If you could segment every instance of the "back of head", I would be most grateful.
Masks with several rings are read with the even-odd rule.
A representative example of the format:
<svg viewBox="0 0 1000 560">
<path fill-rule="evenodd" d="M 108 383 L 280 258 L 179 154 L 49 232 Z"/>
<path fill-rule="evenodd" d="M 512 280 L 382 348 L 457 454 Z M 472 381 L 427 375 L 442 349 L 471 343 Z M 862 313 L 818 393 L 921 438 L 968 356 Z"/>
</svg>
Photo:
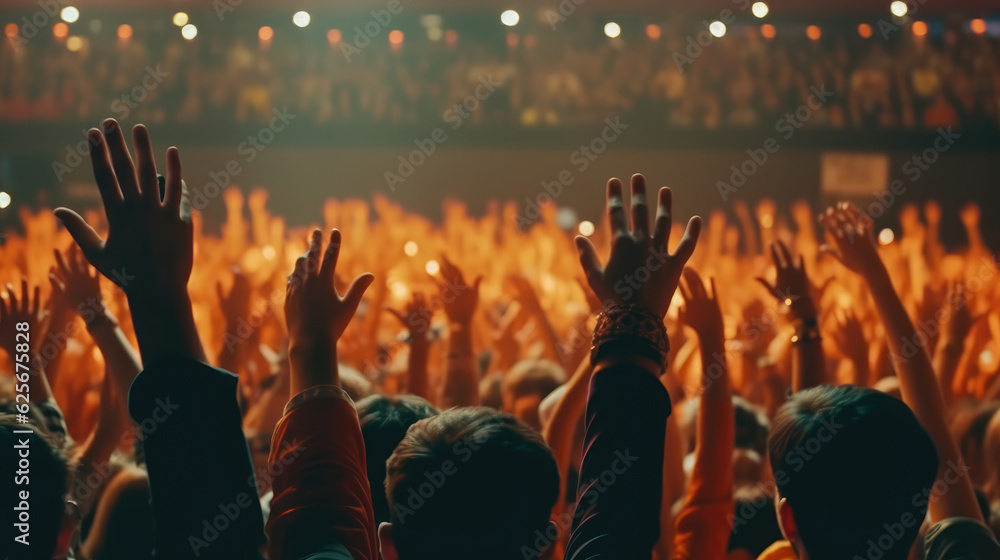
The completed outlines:
<svg viewBox="0 0 1000 560">
<path fill-rule="evenodd" d="M 553 362 L 545 360 L 525 360 L 519 362 L 504 375 L 501 389 L 503 410 L 507 411 L 536 430 L 541 430 L 541 425 L 538 414 L 538 409 L 544 398 L 560 386 L 566 381 L 566 375 L 562 367 Z"/>
<path fill-rule="evenodd" d="M 934 444 L 906 404 L 881 392 L 852 386 L 812 388 L 794 395 L 777 413 L 772 423 L 768 444 L 775 484 L 791 508 L 801 541 L 811 560 L 833 560 L 867 556 L 870 547 L 876 547 L 883 560 L 905 559 L 911 543 L 916 537 L 927 510 L 929 491 L 935 479 L 938 459 Z"/>
<path fill-rule="evenodd" d="M 7 551 L 16 546 L 21 558 L 48 560 L 52 558 L 59 536 L 66 504 L 68 472 L 67 462 L 53 438 L 44 429 L 29 423 L 18 423 L 13 415 L 0 415 L 0 474 L 3 512 L 0 516 L 0 540 Z M 19 536 L 24 539 L 27 546 L 16 543 Z"/>
<path fill-rule="evenodd" d="M 384 483 L 386 476 L 386 461 L 406 434 L 409 427 L 418 421 L 438 414 L 437 409 L 429 402 L 422 398 L 412 395 L 394 396 L 370 395 L 355 404 L 359 418 L 366 451 L 367 473 L 371 491 L 376 523 L 389 521 L 389 511 L 386 499 Z"/>
<path fill-rule="evenodd" d="M 391 511 L 392 539 L 401 560 L 466 560 L 470 558 L 493 560 L 522 559 L 522 547 L 532 547 L 539 531 L 544 532 L 558 495 L 559 475 L 553 455 L 539 435 L 510 415 L 484 407 L 470 407 L 450 410 L 418 422 L 412 426 L 387 462 L 386 490 Z"/>
</svg>

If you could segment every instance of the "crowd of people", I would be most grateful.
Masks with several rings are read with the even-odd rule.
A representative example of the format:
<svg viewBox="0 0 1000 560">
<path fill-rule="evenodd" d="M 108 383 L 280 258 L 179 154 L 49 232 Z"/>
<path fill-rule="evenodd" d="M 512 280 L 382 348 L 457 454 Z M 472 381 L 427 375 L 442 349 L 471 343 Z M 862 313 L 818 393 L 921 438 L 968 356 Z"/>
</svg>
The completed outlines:
<svg viewBox="0 0 1000 560">
<path fill-rule="evenodd" d="M 257 27 L 246 25 L 185 40 L 177 33 L 131 31 L 124 41 L 111 28 L 75 36 L 74 51 L 67 49 L 68 38 L 39 37 L 15 48 L 15 40 L 0 45 L 0 122 L 89 122 L 109 114 L 130 122 L 165 123 L 256 122 L 269 120 L 275 107 L 286 107 L 318 124 L 346 123 L 400 125 L 445 121 L 456 105 L 467 104 L 460 121 L 499 126 L 561 126 L 599 122 L 611 114 L 635 115 L 664 127 L 698 129 L 773 127 L 775 122 L 808 102 L 814 111 L 806 126 L 824 129 L 933 129 L 944 126 L 996 128 L 1000 123 L 1000 41 L 950 24 L 939 35 L 913 34 L 909 23 L 868 29 L 867 39 L 851 27 L 829 27 L 817 41 L 807 38 L 801 27 L 778 28 L 773 38 L 764 38 L 758 26 L 735 26 L 722 38 L 713 38 L 700 22 L 691 26 L 676 22 L 615 39 L 539 24 L 538 32 L 482 33 L 475 30 L 437 29 L 437 41 L 429 39 L 423 28 L 410 29 L 395 47 L 389 43 L 387 28 L 373 38 L 344 26 L 330 44 L 304 46 L 304 35 L 319 33 L 311 29 L 270 31 L 266 42 L 257 38 Z M 816 106 L 810 99 L 814 88 L 831 92 Z"/>
<path fill-rule="evenodd" d="M 2 383 L 0 552 L 12 558 L 142 559 L 151 558 L 422 560 L 565 558 L 983 560 L 1000 558 L 1000 269 L 981 236 L 977 206 L 961 211 L 968 244 L 950 251 L 939 241 L 941 210 L 934 202 L 902 207 L 898 237 L 876 242 L 870 217 L 846 203 L 818 212 L 807 205 L 737 204 L 739 223 L 728 223 L 722 211 L 682 224 L 672 213 L 672 191 L 648 187 L 643 175 L 607 182 L 605 220 L 591 235 L 572 237 L 556 224 L 554 207 L 527 232 L 515 226 L 516 205 L 497 203 L 480 219 L 450 201 L 439 226 L 386 200 L 328 200 L 314 228 L 293 228 L 267 210 L 267 191 L 225 191 L 227 219 L 218 232 L 205 227 L 187 199 L 179 151 L 169 147 L 159 175 L 147 128 L 135 127 L 129 151 L 125 130 L 111 118 L 87 135 L 103 210 L 21 210 L 23 234 L 9 231 L 0 247 L 0 346 L 6 354 Z"/>
</svg>

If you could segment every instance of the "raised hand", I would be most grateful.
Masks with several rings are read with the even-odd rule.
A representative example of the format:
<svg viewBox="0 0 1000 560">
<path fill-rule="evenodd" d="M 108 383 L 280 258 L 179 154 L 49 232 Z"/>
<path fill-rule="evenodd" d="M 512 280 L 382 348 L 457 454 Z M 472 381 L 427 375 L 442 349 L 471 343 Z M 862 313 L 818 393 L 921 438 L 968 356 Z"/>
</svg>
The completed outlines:
<svg viewBox="0 0 1000 560">
<path fill-rule="evenodd" d="M 815 319 L 817 311 L 811 294 L 812 288 L 807 274 L 802 256 L 793 259 L 786 245 L 779 240 L 771 244 L 770 249 L 776 270 L 775 282 L 771 284 L 766 279 L 759 277 L 755 279 L 769 291 L 781 304 L 786 305 L 795 317 L 800 320 Z"/>
<path fill-rule="evenodd" d="M 400 323 L 403 328 L 407 330 L 411 337 L 411 341 L 415 342 L 426 339 L 429 331 L 432 312 L 427 302 L 426 296 L 422 293 L 418 292 L 414 292 L 410 300 L 403 311 L 387 308 L 386 311 L 393 315 Z"/>
<path fill-rule="evenodd" d="M 26 342 L 21 349 L 26 348 L 37 353 L 42 338 L 46 329 L 46 312 L 40 304 L 40 288 L 36 285 L 33 290 L 29 290 L 27 280 L 21 280 L 21 295 L 19 299 L 13 286 L 8 283 L 6 287 L 6 299 L 0 296 L 0 347 L 6 351 L 12 360 L 16 359 L 15 354 L 18 347 L 18 342 Z M 27 339 L 25 336 L 18 337 L 18 333 L 28 333 Z M 30 340 L 30 334 L 34 334 L 37 340 Z"/>
<path fill-rule="evenodd" d="M 61 305 L 68 307 L 83 317 L 88 323 L 96 317 L 98 313 L 105 313 L 100 284 L 100 277 L 96 272 L 92 272 L 90 267 L 79 248 L 74 245 L 70 250 L 69 254 L 65 255 L 57 249 L 54 250 L 56 266 L 48 276 L 53 288 L 53 298 L 61 300 Z"/>
<path fill-rule="evenodd" d="M 682 323 L 691 327 L 702 341 L 715 341 L 724 339 L 724 326 L 722 314 L 716 293 L 714 278 L 710 278 L 711 294 L 705 289 L 703 281 L 696 271 L 690 268 L 683 269 L 682 280 L 679 287 L 685 303 L 679 310 L 678 318 Z"/>
<path fill-rule="evenodd" d="M 476 277 L 472 284 L 468 284 L 459 268 L 442 255 L 440 262 L 440 274 L 444 281 L 431 277 L 439 287 L 445 313 L 451 323 L 468 324 L 471 320 L 478 304 L 479 294 L 479 287 L 482 279 L 481 275 Z"/>
<path fill-rule="evenodd" d="M 695 249 L 702 222 L 699 216 L 692 217 L 674 254 L 669 253 L 667 248 L 672 217 L 672 195 L 669 187 L 659 189 L 657 213 L 651 236 L 646 194 L 646 180 L 640 173 L 631 177 L 631 202 L 632 224 L 631 228 L 625 211 L 621 180 L 614 178 L 607 183 L 606 205 L 613 237 L 610 257 L 606 265 L 602 266 L 595 247 L 588 238 L 581 236 L 575 237 L 582 265 L 588 284 L 606 308 L 612 305 L 631 304 L 641 306 L 663 317 L 676 290 L 683 268 Z"/>
<path fill-rule="evenodd" d="M 828 238 L 832 243 L 823 244 L 820 248 L 821 253 L 832 255 L 849 269 L 865 278 L 870 273 L 884 267 L 877 252 L 873 232 L 873 223 L 871 219 L 863 216 L 857 208 L 845 203 L 841 203 L 834 207 L 828 208 L 826 212 L 818 217 L 828 234 Z"/>
<path fill-rule="evenodd" d="M 165 194 L 161 199 L 153 151 L 148 132 L 142 124 L 132 130 L 134 157 L 130 154 L 120 125 L 112 118 L 103 122 L 103 132 L 92 128 L 88 133 L 91 162 L 106 214 L 109 228 L 107 239 L 102 239 L 80 215 L 68 208 L 56 208 L 55 213 L 73 237 L 90 263 L 106 277 L 120 286 L 130 296 L 138 291 L 148 295 L 169 291 L 172 295 L 185 292 L 193 261 L 192 227 L 190 213 L 181 177 L 181 165 L 178 150 L 172 146 L 166 150 L 166 165 Z"/>
<path fill-rule="evenodd" d="M 252 292 L 252 288 L 248 276 L 238 268 L 233 268 L 233 284 L 228 294 L 224 293 L 221 283 L 216 283 L 216 292 L 219 302 L 220 308 L 227 322 L 234 322 L 240 318 L 245 318 L 249 315 Z"/>
<path fill-rule="evenodd" d="M 961 348 L 965 343 L 969 334 L 976 323 L 986 315 L 984 314 L 974 315 L 970 309 L 971 297 L 966 291 L 964 284 L 959 282 L 949 290 L 942 307 L 941 321 L 945 326 L 942 331 L 941 343 L 945 345 L 955 345 Z"/>
</svg>

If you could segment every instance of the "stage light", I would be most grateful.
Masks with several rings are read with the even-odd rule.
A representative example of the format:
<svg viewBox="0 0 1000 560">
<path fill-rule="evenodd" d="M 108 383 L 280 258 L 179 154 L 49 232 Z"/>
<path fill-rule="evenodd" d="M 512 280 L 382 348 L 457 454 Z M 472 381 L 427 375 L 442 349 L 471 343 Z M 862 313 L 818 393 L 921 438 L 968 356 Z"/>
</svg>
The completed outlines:
<svg viewBox="0 0 1000 560">
<path fill-rule="evenodd" d="M 925 22 L 921 21 L 917 21 L 912 24 L 911 29 L 914 35 L 920 37 L 928 35 L 928 26 Z"/>
<path fill-rule="evenodd" d="M 612 38 L 616 38 L 620 35 L 621 31 L 619 24 L 612 22 L 607 22 L 604 27 L 604 32 L 607 37 Z"/>
<path fill-rule="evenodd" d="M 64 38 L 68 36 L 68 25 L 62 22 L 58 22 L 52 27 L 53 36 L 57 38 Z"/>
<path fill-rule="evenodd" d="M 808 38 L 815 41 L 820 39 L 822 35 L 821 29 L 815 25 L 811 25 L 806 28 L 806 34 Z"/>
<path fill-rule="evenodd" d="M 69 23 L 73 23 L 78 20 L 80 15 L 79 11 L 76 7 L 72 6 L 65 6 L 60 12 L 60 17 L 64 22 Z"/>
<path fill-rule="evenodd" d="M 258 36 L 261 41 L 269 41 L 274 37 L 274 32 L 272 28 L 268 26 L 263 26 L 259 29 Z"/>
<path fill-rule="evenodd" d="M 403 249 L 405 254 L 412 257 L 416 255 L 418 251 L 418 244 L 414 241 L 411 240 L 406 242 Z"/>
<path fill-rule="evenodd" d="M 505 10 L 501 15 L 501 21 L 504 25 L 509 26 L 514 26 L 518 24 L 519 20 L 519 15 L 516 11 L 512 10 Z"/>
<path fill-rule="evenodd" d="M 976 18 L 970 21 L 970 28 L 973 33 L 978 34 L 983 34 L 987 31 L 987 26 L 985 20 Z"/>
<path fill-rule="evenodd" d="M 654 24 L 650 24 L 646 26 L 646 33 L 648 38 L 652 40 L 657 40 L 661 37 L 662 33 L 661 26 Z"/>
<path fill-rule="evenodd" d="M 428 39 L 435 42 L 441 40 L 444 34 L 440 27 L 435 26 L 433 27 L 427 27 L 427 33 Z"/>
<path fill-rule="evenodd" d="M 440 270 L 440 264 L 435 260 L 428 260 L 425 266 L 425 270 L 428 274 L 433 275 L 437 274 Z"/>
<path fill-rule="evenodd" d="M 873 31 L 871 25 L 863 23 L 858 26 L 857 32 L 858 31 L 859 36 L 866 39 L 872 37 Z"/>
<path fill-rule="evenodd" d="M 902 1 L 897 0 L 890 3 L 890 12 L 894 15 L 898 17 L 902 17 L 906 15 L 908 11 L 908 7 L 906 3 Z"/>
<path fill-rule="evenodd" d="M 196 26 L 192 24 L 188 24 L 182 27 L 181 32 L 182 37 L 187 40 L 193 40 L 197 35 L 198 31 Z"/>
<path fill-rule="evenodd" d="M 879 232 L 878 237 L 878 242 L 882 245 L 887 245 L 891 244 L 894 240 L 894 233 L 890 228 L 885 228 Z"/>
<path fill-rule="evenodd" d="M 18 28 L 17 24 L 13 23 L 8 23 L 4 29 L 5 36 L 9 38 L 15 38 L 18 34 Z"/>
<path fill-rule="evenodd" d="M 752 5 L 751 10 L 754 16 L 758 18 L 763 18 L 769 13 L 769 8 L 766 3 L 762 2 L 756 2 Z"/>
<path fill-rule="evenodd" d="M 133 30 L 131 26 L 127 24 L 123 24 L 118 27 L 117 31 L 117 35 L 119 39 L 123 40 L 127 40 L 131 38 L 133 34 Z"/>
<path fill-rule="evenodd" d="M 176 27 L 182 27 L 188 23 L 189 19 L 188 15 L 184 12 L 178 12 L 173 15 L 172 22 Z"/>
<path fill-rule="evenodd" d="M 588 236 L 592 235 L 595 231 L 595 225 L 590 220 L 586 220 L 579 223 L 578 230 L 579 234 L 584 236 Z"/>
<path fill-rule="evenodd" d="M 776 35 L 776 30 L 774 26 L 770 24 L 763 24 L 760 29 L 761 35 L 767 39 L 773 39 Z"/>
<path fill-rule="evenodd" d="M 712 35 L 718 38 L 723 37 L 726 33 L 726 28 L 725 24 L 720 21 L 713 21 L 709 26 L 709 30 Z"/>
<path fill-rule="evenodd" d="M 294 24 L 300 28 L 304 28 L 308 26 L 311 20 L 310 14 L 305 11 L 299 11 L 294 14 L 292 19 Z"/>
<path fill-rule="evenodd" d="M 334 45 L 339 44 L 342 38 L 342 32 L 338 29 L 330 29 L 327 33 L 327 39 L 330 44 Z"/>
<path fill-rule="evenodd" d="M 399 45 L 403 43 L 405 37 L 403 32 L 399 30 L 393 30 L 389 33 L 388 38 L 390 44 L 395 45 Z"/>
<path fill-rule="evenodd" d="M 0 209 L 6 208 L 10 205 L 11 199 L 10 195 L 5 192 L 0 192 Z"/>
</svg>

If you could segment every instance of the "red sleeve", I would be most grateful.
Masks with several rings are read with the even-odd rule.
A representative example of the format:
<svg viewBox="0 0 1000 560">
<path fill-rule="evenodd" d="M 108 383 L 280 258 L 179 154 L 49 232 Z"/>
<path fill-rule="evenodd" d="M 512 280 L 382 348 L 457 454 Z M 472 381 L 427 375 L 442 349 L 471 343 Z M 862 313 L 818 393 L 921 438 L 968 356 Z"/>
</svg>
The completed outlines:
<svg viewBox="0 0 1000 560">
<path fill-rule="evenodd" d="M 378 560 L 378 550 L 375 525 L 367 476 L 364 444 L 356 411 L 348 397 L 338 387 L 324 386 L 305 391 L 291 400 L 283 417 L 276 426 L 269 459 L 269 469 L 274 495 L 266 528 L 269 539 L 269 559 L 274 560 L 296 560 L 318 552 L 346 550 L 357 560 Z"/>
</svg>

